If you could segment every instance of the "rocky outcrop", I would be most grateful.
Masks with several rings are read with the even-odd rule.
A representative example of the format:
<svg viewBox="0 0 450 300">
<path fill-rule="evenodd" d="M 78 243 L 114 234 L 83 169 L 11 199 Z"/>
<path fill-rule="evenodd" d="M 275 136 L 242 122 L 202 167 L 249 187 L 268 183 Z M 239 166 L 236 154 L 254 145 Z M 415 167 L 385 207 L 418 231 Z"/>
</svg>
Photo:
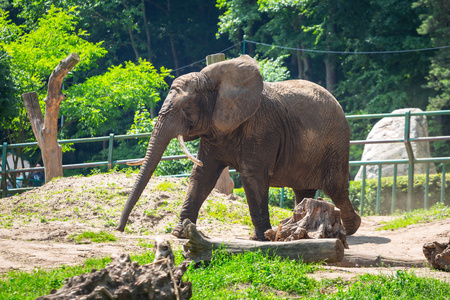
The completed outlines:
<svg viewBox="0 0 450 300">
<path fill-rule="evenodd" d="M 392 159 L 408 159 L 407 152 L 404 143 L 385 143 L 383 144 L 366 144 L 364 150 L 361 161 L 389 160 Z M 375 124 L 373 128 L 368 135 L 367 140 L 404 139 L 405 117 L 385 117 Z M 410 120 L 410 138 L 424 137 L 428 137 L 428 126 L 426 116 L 412 116 Z M 429 142 L 413 142 L 412 147 L 415 158 L 423 158 L 430 157 L 430 151 Z M 378 174 L 378 166 L 366 166 L 366 178 L 377 178 Z M 393 176 L 393 165 L 383 165 L 382 170 L 382 177 L 388 177 Z M 408 164 L 400 164 L 397 168 L 397 176 L 408 175 Z M 426 172 L 426 164 L 415 164 L 414 170 L 415 174 L 422 174 Z M 404 113 L 408 110 L 412 112 L 422 112 L 422 110 L 415 108 L 407 108 L 405 109 L 399 109 L 392 112 L 393 114 L 400 113 Z M 358 172 L 354 180 L 362 180 L 362 166 Z M 430 173 L 436 173 L 435 165 L 430 163 Z"/>
</svg>

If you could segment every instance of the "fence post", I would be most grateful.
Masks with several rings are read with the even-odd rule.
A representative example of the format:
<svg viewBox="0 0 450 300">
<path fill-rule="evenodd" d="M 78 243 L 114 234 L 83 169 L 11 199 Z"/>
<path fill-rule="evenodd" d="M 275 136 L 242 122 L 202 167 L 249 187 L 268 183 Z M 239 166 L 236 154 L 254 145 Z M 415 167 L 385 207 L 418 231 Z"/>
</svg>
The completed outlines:
<svg viewBox="0 0 450 300">
<path fill-rule="evenodd" d="M 392 192 L 391 209 L 391 213 L 393 213 L 395 212 L 396 202 L 396 190 L 397 172 L 397 164 L 394 164 L 393 175 L 393 181 Z"/>
<path fill-rule="evenodd" d="M 2 177 L 1 182 L 2 194 L 2 198 L 6 197 L 7 195 L 7 177 L 6 168 L 7 150 L 7 142 L 4 142 L 2 148 L 2 166 L 1 173 Z"/>
<path fill-rule="evenodd" d="M 280 204 L 280 208 L 283 208 L 284 204 L 285 190 L 284 186 L 283 188 L 282 186 L 281 191 Z"/>
<path fill-rule="evenodd" d="M 245 38 L 245 34 L 243 37 L 243 53 L 241 54 L 246 54 L 245 51 L 246 50 L 245 47 L 245 40 L 246 42 Z"/>
<path fill-rule="evenodd" d="M 411 112 L 406 110 L 405 115 L 405 123 L 404 142 L 408 157 L 409 161 L 408 176 L 408 182 L 407 205 L 407 211 L 411 211 L 412 202 L 412 198 L 414 185 L 414 155 L 410 140 L 410 122 Z"/>
<path fill-rule="evenodd" d="M 379 165 L 378 168 L 378 179 L 377 184 L 376 201 L 376 214 L 380 214 L 380 205 L 381 183 L 382 169 L 382 165 Z"/>
<path fill-rule="evenodd" d="M 113 165 L 113 147 L 114 137 L 114 133 L 111 133 L 109 137 L 108 157 L 108 168 L 109 170 L 112 169 Z"/>
<path fill-rule="evenodd" d="M 443 162 L 442 170 L 441 183 L 441 188 L 440 203 L 443 204 L 444 204 L 445 190 L 445 185 L 446 181 L 445 178 L 446 176 L 445 171 L 446 173 L 445 166 L 445 162 Z"/>
<path fill-rule="evenodd" d="M 426 166 L 426 180 L 425 184 L 424 201 L 424 209 L 428 209 L 428 203 L 429 185 L 429 179 L 430 165 L 429 162 Z"/>
<path fill-rule="evenodd" d="M 362 183 L 361 192 L 360 209 L 360 215 L 362 216 L 364 212 L 364 199 L 365 195 L 366 179 L 366 165 L 363 166 Z"/>
</svg>

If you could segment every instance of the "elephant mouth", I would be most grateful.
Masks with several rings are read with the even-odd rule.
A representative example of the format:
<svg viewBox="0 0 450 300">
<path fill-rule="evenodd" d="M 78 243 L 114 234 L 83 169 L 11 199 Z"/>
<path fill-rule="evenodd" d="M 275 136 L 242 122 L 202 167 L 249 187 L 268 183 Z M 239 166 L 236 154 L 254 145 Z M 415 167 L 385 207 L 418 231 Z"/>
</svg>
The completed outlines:
<svg viewBox="0 0 450 300">
<path fill-rule="evenodd" d="M 203 167 L 203 162 L 198 159 L 192 154 L 190 153 L 185 144 L 183 136 L 180 133 L 177 137 L 177 139 L 179 143 L 181 148 L 187 157 L 195 164 L 201 167 Z M 134 166 L 142 165 L 144 163 L 145 159 L 146 158 L 136 161 L 128 162 L 127 165 Z"/>
</svg>

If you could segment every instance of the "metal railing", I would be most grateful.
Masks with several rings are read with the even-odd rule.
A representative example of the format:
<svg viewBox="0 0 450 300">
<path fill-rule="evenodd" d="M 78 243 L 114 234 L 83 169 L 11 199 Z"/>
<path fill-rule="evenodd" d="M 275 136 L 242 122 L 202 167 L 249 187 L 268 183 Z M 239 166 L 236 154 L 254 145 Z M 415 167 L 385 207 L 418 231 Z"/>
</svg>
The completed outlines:
<svg viewBox="0 0 450 300">
<path fill-rule="evenodd" d="M 450 136 L 442 136 L 410 138 L 410 121 L 412 116 L 427 116 L 450 115 L 450 110 L 442 110 L 444 111 L 416 112 L 410 112 L 391 114 L 392 113 L 361 115 L 352 115 L 346 116 L 348 120 L 367 119 L 390 117 L 405 117 L 405 123 L 404 134 L 403 138 L 383 140 L 356 140 L 349 143 L 353 145 L 391 143 L 404 143 L 408 155 L 408 159 L 387 160 L 373 161 L 350 161 L 350 167 L 357 166 L 363 166 L 363 176 L 360 201 L 360 213 L 364 214 L 364 207 L 366 180 L 366 167 L 369 165 L 379 165 L 378 178 L 378 186 L 376 203 L 376 213 L 379 213 L 380 202 L 381 176 L 382 165 L 394 165 L 394 182 L 392 194 L 392 207 L 395 208 L 395 195 L 396 175 L 397 165 L 402 164 L 409 164 L 408 185 L 407 210 L 411 210 L 412 197 L 414 185 L 414 165 L 420 163 L 443 163 L 442 175 L 441 196 L 440 202 L 444 203 L 445 187 L 445 163 L 450 162 L 450 157 L 415 158 L 411 142 L 424 142 L 443 141 L 450 140 Z M 92 168 L 106 166 L 111 169 L 116 165 L 122 165 L 137 159 L 113 160 L 113 141 L 118 140 L 150 137 L 152 133 L 145 133 L 143 134 L 121 135 L 110 134 L 109 136 L 64 140 L 57 141 L 61 144 L 101 142 L 107 141 L 109 145 L 107 161 L 63 165 L 63 169 Z M 6 159 L 8 150 L 13 150 L 22 147 L 37 147 L 37 142 L 8 145 L 5 141 L 2 146 L 1 185 L 1 196 L 4 197 L 8 194 L 12 194 L 32 189 L 33 187 L 7 189 L 6 180 L 8 174 L 26 172 L 42 171 L 45 168 L 41 167 L 14 169 L 6 169 Z M 178 155 L 174 156 L 164 156 L 161 160 L 167 160 L 186 159 L 186 155 Z M 189 176 L 189 174 L 178 174 L 172 176 Z M 428 200 L 426 194 L 425 199 L 425 207 Z M 427 169 L 427 179 L 429 175 L 429 166 Z M 236 173 L 236 171 L 230 169 L 230 172 Z M 428 184 L 424 189 L 428 190 Z"/>
</svg>

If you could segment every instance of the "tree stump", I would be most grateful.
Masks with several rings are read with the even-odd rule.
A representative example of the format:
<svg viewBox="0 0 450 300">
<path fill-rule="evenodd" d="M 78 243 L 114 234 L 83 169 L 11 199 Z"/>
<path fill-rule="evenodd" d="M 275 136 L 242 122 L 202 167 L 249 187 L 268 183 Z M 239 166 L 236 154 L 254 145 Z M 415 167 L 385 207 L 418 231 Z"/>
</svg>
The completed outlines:
<svg viewBox="0 0 450 300">
<path fill-rule="evenodd" d="M 336 208 L 333 204 L 327 202 L 320 198 L 316 199 L 306 198 L 294 208 L 293 215 L 291 218 L 283 220 L 276 230 L 270 229 L 265 232 L 265 237 L 272 241 L 291 241 L 303 239 L 312 239 L 335 238 L 339 239 L 347 250 L 348 248 L 345 232 L 341 220 L 340 210 Z"/>
<path fill-rule="evenodd" d="M 442 244 L 438 242 L 425 243 L 423 246 L 423 252 L 428 261 L 433 267 L 437 269 L 446 271 L 450 271 L 450 239 L 448 243 L 444 243 Z"/>
<path fill-rule="evenodd" d="M 233 254 L 259 250 L 270 255 L 275 255 L 296 260 L 301 260 L 305 262 L 318 262 L 325 261 L 329 263 L 340 262 L 344 255 L 344 247 L 341 241 L 337 239 L 319 239 L 299 240 L 288 242 L 262 242 L 247 240 L 230 240 L 210 239 L 196 229 L 195 225 L 186 218 L 183 223 L 185 235 L 190 240 L 184 244 L 184 256 L 195 262 L 206 261 L 210 261 L 214 251 L 220 248 L 223 251 Z"/>
</svg>

